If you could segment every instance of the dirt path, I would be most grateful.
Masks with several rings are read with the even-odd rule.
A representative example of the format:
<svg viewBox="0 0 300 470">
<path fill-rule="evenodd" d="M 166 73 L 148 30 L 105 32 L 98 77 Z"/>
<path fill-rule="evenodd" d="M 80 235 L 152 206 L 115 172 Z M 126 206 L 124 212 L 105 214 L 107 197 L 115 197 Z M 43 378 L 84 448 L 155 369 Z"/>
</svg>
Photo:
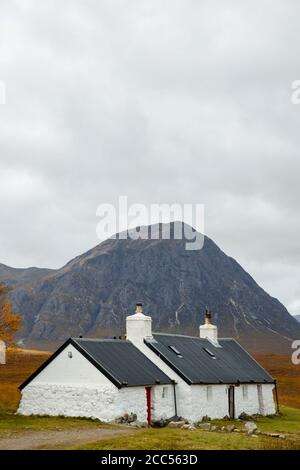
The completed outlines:
<svg viewBox="0 0 300 470">
<path fill-rule="evenodd" d="M 19 434 L 16 436 L 0 438 L 0 450 L 29 450 L 48 449 L 50 450 L 68 448 L 87 443 L 114 437 L 126 434 L 132 434 L 135 430 L 125 429 L 110 429 L 96 428 L 83 428 L 54 431 L 27 431 L 26 434 Z"/>
</svg>

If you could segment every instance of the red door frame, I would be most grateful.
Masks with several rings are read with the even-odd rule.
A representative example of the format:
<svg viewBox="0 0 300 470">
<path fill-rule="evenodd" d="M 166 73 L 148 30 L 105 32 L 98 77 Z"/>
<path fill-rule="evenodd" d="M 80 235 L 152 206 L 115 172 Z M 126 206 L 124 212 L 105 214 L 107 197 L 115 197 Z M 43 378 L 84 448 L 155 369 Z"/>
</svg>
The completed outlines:
<svg viewBox="0 0 300 470">
<path fill-rule="evenodd" d="M 144 388 L 146 389 L 146 394 L 147 410 L 147 421 L 149 426 L 150 426 L 152 421 L 151 410 L 151 388 L 152 387 L 148 386 Z"/>
</svg>

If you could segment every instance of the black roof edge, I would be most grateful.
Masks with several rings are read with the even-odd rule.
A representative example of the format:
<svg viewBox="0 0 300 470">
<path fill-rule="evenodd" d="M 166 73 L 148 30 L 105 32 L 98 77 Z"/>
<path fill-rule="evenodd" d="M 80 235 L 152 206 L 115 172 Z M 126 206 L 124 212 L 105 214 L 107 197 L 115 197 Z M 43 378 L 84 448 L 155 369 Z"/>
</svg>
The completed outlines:
<svg viewBox="0 0 300 470">
<path fill-rule="evenodd" d="M 181 371 L 174 366 L 175 365 L 164 356 L 158 352 L 156 350 L 151 343 L 144 340 L 144 342 L 160 359 L 164 362 L 179 376 L 189 385 L 191 385 L 194 383 L 184 375 Z"/>
<path fill-rule="evenodd" d="M 44 363 L 19 386 L 19 390 L 21 390 L 25 387 L 43 370 L 67 347 L 70 344 L 76 349 L 93 365 L 106 377 L 118 388 L 120 388 L 125 385 L 123 385 L 111 374 L 104 368 L 92 357 L 75 341 L 71 338 L 70 338 L 60 346 Z"/>
</svg>

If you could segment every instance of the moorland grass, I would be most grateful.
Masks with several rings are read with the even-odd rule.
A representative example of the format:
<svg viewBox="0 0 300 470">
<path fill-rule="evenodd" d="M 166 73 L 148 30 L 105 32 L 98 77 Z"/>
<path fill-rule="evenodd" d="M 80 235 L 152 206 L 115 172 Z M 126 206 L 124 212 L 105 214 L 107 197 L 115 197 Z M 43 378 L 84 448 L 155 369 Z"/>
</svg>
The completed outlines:
<svg viewBox="0 0 300 470">
<path fill-rule="evenodd" d="M 236 433 L 214 432 L 199 430 L 192 431 L 180 429 L 166 428 L 152 428 L 139 431 L 133 435 L 123 436 L 92 443 L 77 447 L 77 449 L 84 450 L 176 450 L 264 450 L 268 449 L 277 450 L 300 450 L 300 410 L 296 410 L 291 408 L 283 408 L 283 416 L 263 417 L 256 419 L 256 423 L 261 431 L 283 433 L 287 434 L 287 439 L 282 439 L 259 435 L 254 437 L 241 433 Z M 215 420 L 211 422 L 221 425 L 235 424 L 238 427 L 243 427 L 243 423 L 239 421 Z"/>
</svg>

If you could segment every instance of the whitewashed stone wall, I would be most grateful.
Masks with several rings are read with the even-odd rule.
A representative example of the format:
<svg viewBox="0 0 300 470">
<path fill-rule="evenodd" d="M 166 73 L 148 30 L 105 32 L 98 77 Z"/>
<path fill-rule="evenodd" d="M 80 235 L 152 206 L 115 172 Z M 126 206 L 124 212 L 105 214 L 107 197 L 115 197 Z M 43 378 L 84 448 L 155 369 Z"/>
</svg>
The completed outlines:
<svg viewBox="0 0 300 470">
<path fill-rule="evenodd" d="M 210 399 L 208 399 L 207 386 L 203 385 L 193 385 L 191 388 L 191 400 L 186 404 L 185 413 L 185 417 L 191 421 L 196 422 L 202 419 L 203 416 L 208 416 L 211 418 L 222 418 L 228 414 L 228 404 L 227 385 L 210 385 Z"/>
<path fill-rule="evenodd" d="M 175 414 L 174 390 L 172 385 L 161 385 L 152 387 L 152 421 L 158 420 L 162 418 L 164 419 L 173 417 Z"/>
<path fill-rule="evenodd" d="M 186 400 L 183 416 L 189 420 L 195 422 L 201 420 L 203 416 L 208 416 L 211 418 L 222 418 L 229 415 L 228 404 L 228 385 L 215 385 L 211 386 L 211 397 L 208 401 L 207 386 L 197 385 L 192 385 L 190 399 Z M 242 385 L 235 387 L 235 416 L 236 418 L 243 412 L 251 415 L 260 413 L 257 386 L 256 384 L 249 384 L 247 387 L 247 398 L 244 397 Z M 276 413 L 276 408 L 273 397 L 274 384 L 262 384 L 263 400 L 263 415 L 272 414 Z"/>
<path fill-rule="evenodd" d="M 96 418 L 106 422 L 114 419 L 127 413 L 136 413 L 139 421 L 147 421 L 147 410 L 146 391 L 144 387 L 129 387 L 118 389 L 113 385 L 103 385 L 96 388 L 82 387 L 48 384 L 33 385 L 29 384 L 22 391 L 22 396 L 18 412 L 23 415 L 41 415 L 58 416 L 87 417 Z M 163 386 L 152 386 L 152 419 L 155 420 L 172 417 L 174 414 L 174 402 L 172 394 L 172 387 L 166 385 L 164 393 L 167 395 L 162 399 Z"/>
<path fill-rule="evenodd" d="M 172 386 L 170 385 L 156 385 L 151 387 L 151 413 L 152 421 L 168 418 L 174 416 L 174 402 Z M 120 394 L 118 398 L 121 402 L 120 406 L 122 410 L 121 415 L 129 412 L 128 409 L 129 409 L 136 413 L 139 421 L 147 421 L 147 406 L 146 391 L 145 387 L 129 387 L 120 389 Z M 139 389 L 139 393 L 133 391 L 133 389 Z"/>
<path fill-rule="evenodd" d="M 243 386 L 235 387 L 235 396 L 236 418 L 243 412 L 244 412 L 250 415 L 257 414 L 260 412 L 259 408 L 258 393 L 257 384 L 248 384 L 247 387 L 247 399 L 243 395 Z M 274 414 L 276 411 L 276 406 L 274 401 L 273 394 L 274 384 L 262 384 L 263 410 L 263 415 Z"/>
<path fill-rule="evenodd" d="M 29 385 L 23 389 L 22 396 L 18 412 L 23 415 L 39 415 L 85 417 L 97 418 L 103 421 L 109 421 L 126 413 L 136 413 L 140 421 L 146 421 L 146 397 L 144 387 L 131 387 L 124 389 L 118 389 L 114 386 L 104 386 L 96 388 L 68 386 L 49 384 L 38 385 Z"/>
</svg>

